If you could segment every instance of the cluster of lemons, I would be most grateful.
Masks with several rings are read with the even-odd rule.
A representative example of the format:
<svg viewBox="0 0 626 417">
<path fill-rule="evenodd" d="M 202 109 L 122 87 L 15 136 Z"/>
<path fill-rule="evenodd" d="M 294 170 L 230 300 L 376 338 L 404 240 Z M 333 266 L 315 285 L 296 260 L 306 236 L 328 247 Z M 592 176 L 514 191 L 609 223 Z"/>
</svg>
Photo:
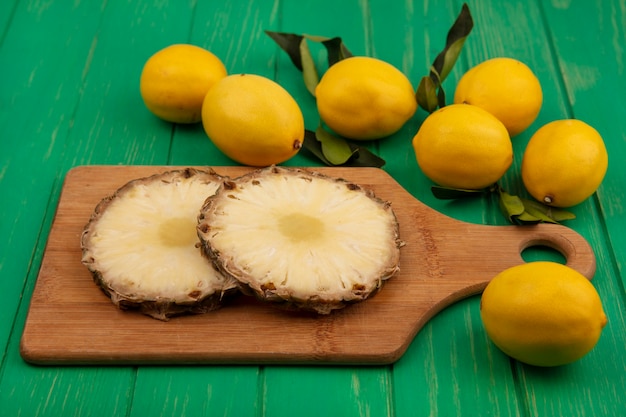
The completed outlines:
<svg viewBox="0 0 626 417">
<path fill-rule="evenodd" d="M 527 129 L 536 119 L 542 106 L 543 98 L 540 82 L 528 66 L 516 59 L 500 57 L 484 61 L 467 71 L 458 82 L 454 96 L 454 104 L 440 109 L 427 117 L 412 141 L 418 162 L 426 176 L 440 185 L 460 189 L 480 189 L 492 185 L 500 179 L 510 167 L 513 157 L 511 139 Z M 561 208 L 577 205 L 593 194 L 602 182 L 608 166 L 607 152 L 600 134 L 592 127 L 580 120 L 564 119 L 550 122 L 539 128 L 531 137 L 524 152 L 521 169 L 521 177 L 528 192 L 541 203 Z"/>
<path fill-rule="evenodd" d="M 248 166 L 265 166 L 282 163 L 294 156 L 302 146 L 305 130 L 302 112 L 293 97 L 277 83 L 265 77 L 252 74 L 228 74 L 223 62 L 208 50 L 189 44 L 176 44 L 162 49 L 148 59 L 141 74 L 140 89 L 144 103 L 151 112 L 164 120 L 175 123 L 202 123 L 206 133 L 219 150 L 235 161 Z M 368 57 L 350 57 L 335 64 L 326 71 L 315 89 L 316 104 L 321 118 L 330 129 L 344 137 L 357 140 L 371 140 L 386 137 L 398 131 L 415 113 L 417 105 L 412 84 L 402 72 L 384 61 Z"/>
<path fill-rule="evenodd" d="M 140 92 L 146 107 L 157 116 L 164 120 L 175 123 L 202 123 L 206 133 L 219 150 L 235 161 L 248 166 L 266 166 L 283 162 L 295 155 L 301 147 L 304 139 L 304 119 L 300 108 L 291 95 L 282 87 L 271 79 L 256 74 L 228 74 L 226 67 L 218 57 L 206 49 L 188 44 L 175 44 L 158 51 L 148 59 L 143 68 L 140 80 Z"/>
<path fill-rule="evenodd" d="M 248 166 L 265 166 L 282 163 L 295 155 L 303 145 L 305 130 L 302 112 L 293 97 L 277 83 L 265 77 L 251 74 L 228 74 L 224 64 L 213 53 L 196 46 L 178 43 L 157 52 L 145 63 L 140 82 L 140 91 L 147 108 L 160 118 L 173 123 L 202 123 L 206 133 L 219 150 L 235 161 Z M 412 142 L 418 164 L 425 175 L 437 184 L 453 188 L 474 190 L 491 186 L 503 176 L 513 162 L 512 138 L 527 129 L 537 119 L 543 99 L 540 83 L 528 66 L 512 58 L 494 58 L 477 65 L 462 76 L 454 93 L 454 103 L 432 113 L 422 123 Z M 487 334 L 501 350 L 520 361 L 541 366 L 561 365 L 579 359 L 594 347 L 607 320 L 597 292 L 585 277 L 567 266 L 552 262 L 534 262 L 507 269 L 490 281 L 481 298 L 481 315 Z M 326 126 L 341 136 L 356 140 L 371 140 L 385 138 L 399 131 L 417 111 L 414 87 L 403 73 L 386 62 L 371 57 L 350 57 L 337 62 L 325 72 L 315 90 L 318 113 Z M 603 140 L 595 129 L 580 120 L 556 120 L 541 127 L 532 135 L 524 153 L 521 170 L 522 180 L 529 193 L 544 204 L 567 207 L 579 204 L 597 190 L 607 170 L 608 159 Z"/>
<path fill-rule="evenodd" d="M 291 95 L 277 83 L 265 77 L 251 74 L 228 74 L 224 64 L 211 52 L 193 45 L 178 44 L 167 47 L 150 57 L 143 68 L 140 84 L 141 95 L 148 109 L 164 120 L 177 123 L 202 123 L 208 136 L 220 150 L 232 159 L 245 165 L 262 166 L 282 163 L 295 155 L 303 144 L 305 127 L 301 110 Z M 491 186 L 501 178 L 513 163 L 513 149 L 511 139 L 527 129 L 537 119 L 543 100 L 541 85 L 529 67 L 513 58 L 494 58 L 478 64 L 463 75 L 455 90 L 454 103 L 430 114 L 421 125 L 412 142 L 418 164 L 425 175 L 439 185 L 453 188 L 474 190 Z M 387 137 L 398 131 L 417 111 L 414 87 L 402 72 L 384 61 L 369 57 L 351 57 L 340 61 L 326 70 L 315 90 L 316 101 L 321 120 L 335 133 L 354 140 L 369 140 Z M 601 137 L 595 129 L 579 119 L 555 120 L 543 126 L 534 133 L 526 147 L 521 165 L 521 177 L 528 192 L 540 202 L 557 207 L 569 207 L 579 204 L 595 192 L 604 178 L 608 164 L 607 152 Z"/>
<path fill-rule="evenodd" d="M 413 139 L 413 145 L 418 163 L 425 175 L 439 185 L 460 189 L 479 189 L 492 186 L 507 172 L 513 161 L 512 138 L 527 130 L 536 119 L 542 106 L 543 96 L 539 80 L 528 66 L 516 59 L 500 57 L 487 60 L 468 70 L 461 78 L 456 87 L 453 104 L 439 109 L 427 117 Z M 576 361 L 588 353 L 597 343 L 607 321 L 598 292 L 587 278 L 568 266 L 555 262 L 531 262 L 504 270 L 490 281 L 482 295 L 480 307 L 481 317 L 487 335 L 502 351 L 519 361 L 538 366 L 559 366 Z M 534 132 L 527 144 L 522 158 L 521 177 L 527 191 L 542 204 L 558 207 L 569 207 L 579 204 L 593 194 L 602 182 L 608 166 L 607 152 L 602 138 L 594 128 L 579 120 L 563 119 L 547 123 Z"/>
</svg>

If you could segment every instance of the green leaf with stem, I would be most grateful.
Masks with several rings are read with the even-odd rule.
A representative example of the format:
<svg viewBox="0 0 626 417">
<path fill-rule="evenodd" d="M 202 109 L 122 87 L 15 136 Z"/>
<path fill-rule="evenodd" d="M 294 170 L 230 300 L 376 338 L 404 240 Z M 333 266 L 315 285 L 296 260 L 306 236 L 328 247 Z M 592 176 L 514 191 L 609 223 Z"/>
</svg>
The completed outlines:
<svg viewBox="0 0 626 417">
<path fill-rule="evenodd" d="M 300 43 L 299 49 L 304 83 L 308 91 L 315 97 L 315 90 L 319 82 L 319 76 L 314 61 L 307 43 L 306 38 L 303 37 Z"/>
<path fill-rule="evenodd" d="M 511 222 L 515 223 L 515 219 L 524 213 L 525 211 L 524 205 L 519 197 L 512 195 L 500 188 L 498 188 L 499 202 L 499 206 L 502 212 Z"/>
<path fill-rule="evenodd" d="M 322 145 L 317 139 L 315 132 L 307 129 L 306 128 L 305 132 L 303 144 L 303 148 L 311 153 L 326 165 L 333 166 L 330 162 L 326 159 L 322 150 Z"/>
<path fill-rule="evenodd" d="M 301 35 L 288 33 L 269 31 L 264 32 L 273 39 L 278 45 L 282 49 L 287 53 L 295 67 L 301 71 L 303 71 L 301 55 L 301 43 L 304 37 Z"/>
<path fill-rule="evenodd" d="M 491 193 L 491 188 L 488 188 L 476 190 L 459 189 L 447 187 L 439 186 L 432 186 L 431 191 L 434 196 L 439 199 L 457 199 L 470 198 L 485 195 Z"/>
<path fill-rule="evenodd" d="M 329 67 L 339 61 L 353 55 L 344 44 L 340 37 L 329 37 L 313 35 L 265 31 L 289 56 L 296 68 L 303 72 L 303 77 L 305 85 L 310 93 L 315 97 L 315 88 L 319 82 L 319 77 L 317 69 L 307 41 L 313 41 L 321 44 L 327 49 L 328 65 Z"/>
<path fill-rule="evenodd" d="M 536 201 L 510 195 L 499 186 L 498 191 L 500 201 L 500 205 L 505 215 L 507 215 L 512 223 L 517 224 L 556 223 L 575 218 L 574 214 L 564 210 L 550 207 Z"/>
<path fill-rule="evenodd" d="M 416 98 L 421 107 L 430 113 L 431 113 L 437 109 L 439 105 L 437 90 L 437 86 L 429 76 L 424 76 L 418 86 L 416 93 Z"/>
<path fill-rule="evenodd" d="M 500 210 L 510 223 L 518 225 L 535 224 L 543 222 L 548 223 L 557 223 L 575 218 L 574 214 L 565 210 L 548 206 L 536 201 L 518 197 L 509 193 L 497 184 L 483 189 L 474 190 L 460 189 L 438 186 L 432 186 L 431 190 L 434 196 L 439 199 L 459 199 L 492 195 L 497 197 Z"/>
<path fill-rule="evenodd" d="M 558 222 L 575 219 L 576 218 L 575 214 L 563 209 L 548 206 L 537 201 L 522 198 L 526 211 L 538 217 L 547 217 L 552 222 Z"/>
<path fill-rule="evenodd" d="M 542 220 L 533 215 L 526 211 L 525 211 L 519 215 L 515 216 L 511 219 L 512 224 L 523 225 L 532 225 L 537 224 L 542 222 Z"/>
<path fill-rule="evenodd" d="M 369 151 L 367 148 L 361 147 L 351 142 L 347 141 L 347 143 L 351 151 L 351 157 L 345 162 L 339 165 L 341 166 L 350 167 L 377 167 L 379 168 L 385 165 L 385 160 Z M 309 130 L 305 130 L 303 148 L 310 152 L 326 165 L 329 166 L 338 166 L 327 159 L 322 148 L 322 142 L 318 140 L 316 132 Z"/>
<path fill-rule="evenodd" d="M 322 41 L 322 44 L 327 48 L 328 64 L 329 67 L 342 60 L 349 57 L 352 57 L 353 55 L 347 48 L 340 37 L 335 37 Z"/>
<path fill-rule="evenodd" d="M 340 165 L 344 164 L 352 157 L 356 150 L 351 148 L 347 142 L 341 138 L 335 136 L 324 129 L 320 124 L 315 132 L 317 140 L 321 143 L 322 152 L 327 161 L 328 161 L 333 165 Z"/>
<path fill-rule="evenodd" d="M 460 13 L 448 32 L 446 40 L 446 46 L 437 56 L 431 66 L 428 77 L 423 77 L 417 89 L 416 96 L 419 105 L 425 110 L 431 113 L 439 107 L 445 107 L 445 93 L 442 84 L 454 66 L 459 56 L 466 39 L 469 35 L 473 27 L 474 23 L 468 5 L 464 3 Z M 437 106 L 432 105 L 436 102 Z"/>
<path fill-rule="evenodd" d="M 431 73 L 442 83 L 451 71 L 461 51 L 467 37 L 473 28 L 473 20 L 468 5 L 464 2 L 460 13 L 448 33 L 444 50 L 435 58 L 431 68 Z"/>
</svg>

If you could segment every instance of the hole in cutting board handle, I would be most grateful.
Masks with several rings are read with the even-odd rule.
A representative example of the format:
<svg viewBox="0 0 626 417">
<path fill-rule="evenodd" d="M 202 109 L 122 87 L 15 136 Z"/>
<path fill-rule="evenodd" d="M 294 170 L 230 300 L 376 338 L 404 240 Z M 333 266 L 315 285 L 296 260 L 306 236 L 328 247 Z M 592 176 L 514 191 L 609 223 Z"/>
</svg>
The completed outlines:
<svg viewBox="0 0 626 417">
<path fill-rule="evenodd" d="M 537 244 L 533 245 L 530 245 L 523 249 L 521 253 L 522 258 L 526 262 L 543 261 L 547 261 L 556 262 L 562 264 L 566 264 L 567 260 L 564 254 L 560 251 L 550 246 L 543 244 Z"/>
<path fill-rule="evenodd" d="M 578 271 L 589 279 L 592 279 L 596 270 L 596 259 L 593 250 L 587 241 L 581 235 L 574 231 L 563 226 L 546 225 L 540 229 L 528 229 L 528 233 L 520 242 L 519 250 L 520 256 L 525 261 L 538 260 L 536 259 L 528 259 L 539 254 L 532 251 L 542 251 L 545 256 L 548 250 L 552 250 L 558 252 L 562 257 L 560 262 Z M 522 254 L 528 249 L 531 251 L 527 253 L 525 258 Z M 549 255 L 553 258 L 558 255 L 552 253 Z M 541 248 L 542 246 L 543 250 L 532 248 Z"/>
</svg>

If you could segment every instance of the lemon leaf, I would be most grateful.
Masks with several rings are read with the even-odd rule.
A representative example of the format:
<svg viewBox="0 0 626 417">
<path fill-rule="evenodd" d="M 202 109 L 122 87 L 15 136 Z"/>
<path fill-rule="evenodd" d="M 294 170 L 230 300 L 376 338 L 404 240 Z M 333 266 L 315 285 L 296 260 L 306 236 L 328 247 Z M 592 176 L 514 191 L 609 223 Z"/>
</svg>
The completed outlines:
<svg viewBox="0 0 626 417">
<path fill-rule="evenodd" d="M 292 62 L 303 74 L 304 83 L 308 91 L 315 97 L 315 89 L 319 81 L 319 75 L 307 42 L 308 37 L 296 34 L 269 31 L 265 31 L 288 55 Z"/>
<path fill-rule="evenodd" d="M 438 104 L 440 108 L 444 107 L 446 104 L 445 94 L 445 90 L 440 86 L 437 92 L 437 94 Z"/>
<path fill-rule="evenodd" d="M 366 148 L 358 145 L 355 142 L 346 140 L 346 142 L 350 148 L 352 152 L 352 157 L 345 163 L 341 166 L 358 167 L 377 167 L 379 168 L 385 165 L 386 161 Z"/>
<path fill-rule="evenodd" d="M 509 193 L 497 184 L 493 186 L 477 190 L 459 189 L 435 185 L 431 187 L 432 194 L 439 199 L 461 199 L 487 195 L 485 194 L 497 195 L 499 207 L 504 216 L 508 219 L 510 223 L 517 225 L 530 225 L 540 223 L 558 223 L 565 220 L 574 219 L 576 216 L 571 212 L 561 209 L 545 205 L 536 201 L 518 197 Z"/>
<path fill-rule="evenodd" d="M 539 220 L 540 222 L 555 223 L 559 223 L 556 221 L 548 216 L 540 210 L 538 210 L 532 207 L 526 207 L 524 213 L 527 215 L 531 216 L 535 219 Z"/>
<path fill-rule="evenodd" d="M 432 65 L 431 72 L 434 71 L 436 73 L 440 83 L 444 81 L 453 67 L 460 53 L 464 43 L 467 37 L 470 33 L 473 27 L 473 20 L 468 5 L 464 2 L 460 13 L 447 34 L 446 45 L 444 49 L 439 54 L 435 59 Z"/>
<path fill-rule="evenodd" d="M 499 199 L 499 203 L 501 210 L 511 223 L 519 225 L 530 224 L 536 224 L 545 220 L 537 216 L 534 213 L 527 211 L 521 198 L 510 194 L 501 188 L 498 189 Z"/>
<path fill-rule="evenodd" d="M 351 147 L 356 150 L 351 160 L 343 166 L 358 167 L 373 167 L 380 168 L 384 166 L 386 162 L 384 159 L 378 156 L 371 152 L 366 148 L 355 145 L 353 143 L 349 143 Z"/>
<path fill-rule="evenodd" d="M 341 165 L 347 162 L 355 152 L 344 139 L 333 135 L 327 131 L 320 125 L 316 130 L 315 134 L 317 139 L 321 144 L 321 149 L 324 156 L 328 162 L 333 165 Z"/>
<path fill-rule="evenodd" d="M 522 198 L 522 201 L 527 211 L 534 214 L 539 217 L 540 216 L 545 217 L 550 220 L 544 220 L 547 221 L 556 223 L 558 222 L 567 220 L 571 220 L 576 218 L 575 214 L 572 213 L 563 209 L 548 206 L 536 201 Z"/>
<path fill-rule="evenodd" d="M 299 49 L 304 83 L 308 91 L 314 96 L 316 87 L 319 82 L 319 77 L 314 61 L 307 43 L 306 38 L 303 37 L 300 43 Z"/>
<path fill-rule="evenodd" d="M 311 153 L 326 165 L 333 166 L 325 157 L 322 151 L 321 144 L 317 139 L 315 132 L 307 129 L 305 129 L 305 133 L 303 143 L 303 148 Z"/>
<path fill-rule="evenodd" d="M 430 113 L 436 110 L 439 104 L 438 96 L 437 91 L 437 85 L 433 81 L 431 77 L 425 75 L 421 80 L 416 91 L 416 98 L 420 106 L 424 109 Z"/>
<path fill-rule="evenodd" d="M 431 189 L 433 196 L 439 199 L 453 199 L 473 197 L 480 196 L 484 195 L 490 192 L 490 188 L 481 189 L 477 190 L 459 189 L 447 187 L 439 186 L 432 186 Z"/>
<path fill-rule="evenodd" d="M 340 37 L 335 37 L 331 38 L 323 36 L 315 35 L 310 35 L 304 34 L 303 36 L 308 39 L 312 41 L 320 43 L 326 48 L 327 52 L 327 59 L 329 67 L 333 65 L 339 61 L 346 58 L 353 56 L 351 52 L 347 48 Z"/>
<path fill-rule="evenodd" d="M 347 161 L 338 165 L 348 167 L 375 167 L 379 168 L 385 165 L 385 160 L 372 153 L 367 149 L 359 146 L 351 142 L 346 141 L 346 142 L 350 148 L 352 155 Z M 311 153 L 327 166 L 338 166 L 337 164 L 333 164 L 327 159 L 322 150 L 322 143 L 318 139 L 315 132 L 307 129 L 304 136 L 303 147 L 305 149 Z"/>
<path fill-rule="evenodd" d="M 474 24 L 468 5 L 464 3 L 460 13 L 448 32 L 444 49 L 437 55 L 430 68 L 428 76 L 422 78 L 419 85 L 416 93 L 416 97 L 419 105 L 425 110 L 431 113 L 439 107 L 445 107 L 445 92 L 441 84 L 449 74 L 457 60 L 467 37 L 470 33 Z"/>
<path fill-rule="evenodd" d="M 504 215 L 511 221 L 513 221 L 515 216 L 521 216 L 525 211 L 524 205 L 519 197 L 512 195 L 500 188 L 499 191 L 499 205 Z"/>
<path fill-rule="evenodd" d="M 503 213 L 512 223 L 522 225 L 526 224 L 549 223 L 558 223 L 561 221 L 575 218 L 575 215 L 565 210 L 553 208 L 532 200 L 527 199 L 512 195 L 508 193 L 499 186 L 498 190 L 500 206 Z"/>
<path fill-rule="evenodd" d="M 310 93 L 315 97 L 315 89 L 319 81 L 319 74 L 309 47 L 307 40 L 322 44 L 327 50 L 328 67 L 341 60 L 353 55 L 344 44 L 340 37 L 329 37 L 305 34 L 301 35 L 297 34 L 271 31 L 266 30 L 265 33 L 269 36 L 287 53 L 295 67 L 303 73 L 303 78 L 305 86 Z"/>
<path fill-rule="evenodd" d="M 347 48 L 340 37 L 336 37 L 328 39 L 321 42 L 327 49 L 328 65 L 329 67 L 333 65 L 339 61 L 346 58 L 353 56 L 353 55 Z"/>
<path fill-rule="evenodd" d="M 266 30 L 265 33 L 273 39 L 278 45 L 282 49 L 286 52 L 298 70 L 303 71 L 301 53 L 301 43 L 304 37 L 300 35 L 290 33 L 276 32 Z"/>
<path fill-rule="evenodd" d="M 511 217 L 511 221 L 513 224 L 522 225 L 531 225 L 541 223 L 541 219 L 538 218 L 528 212 L 525 211 L 519 215 Z"/>
</svg>

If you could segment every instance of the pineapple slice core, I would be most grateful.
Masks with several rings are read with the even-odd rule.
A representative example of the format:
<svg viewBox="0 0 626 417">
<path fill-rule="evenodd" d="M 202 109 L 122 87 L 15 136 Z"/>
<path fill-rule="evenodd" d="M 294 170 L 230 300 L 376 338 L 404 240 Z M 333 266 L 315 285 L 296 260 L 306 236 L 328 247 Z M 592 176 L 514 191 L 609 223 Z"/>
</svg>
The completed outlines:
<svg viewBox="0 0 626 417">
<path fill-rule="evenodd" d="M 315 217 L 301 213 L 290 213 L 279 218 L 278 225 L 279 229 L 283 235 L 293 242 L 304 241 L 311 243 L 316 240 L 319 240 L 323 238 L 325 230 L 325 226 L 322 220 Z"/>
<path fill-rule="evenodd" d="M 181 247 L 192 246 L 196 244 L 198 240 L 196 229 L 196 222 L 195 217 L 172 217 L 174 218 L 164 219 L 158 226 L 158 236 L 162 245 L 166 247 Z"/>
</svg>

